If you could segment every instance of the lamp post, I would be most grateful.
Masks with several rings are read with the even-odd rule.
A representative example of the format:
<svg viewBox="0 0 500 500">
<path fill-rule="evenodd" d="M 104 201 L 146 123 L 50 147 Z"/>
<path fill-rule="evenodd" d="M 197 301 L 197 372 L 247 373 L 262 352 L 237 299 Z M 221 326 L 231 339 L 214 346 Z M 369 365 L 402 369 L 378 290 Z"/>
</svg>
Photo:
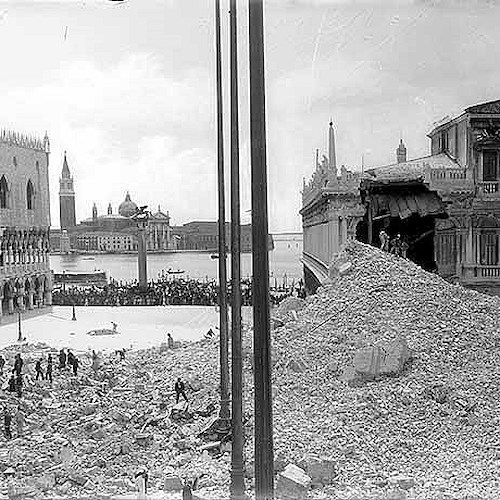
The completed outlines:
<svg viewBox="0 0 500 500">
<path fill-rule="evenodd" d="M 23 338 L 22 336 L 21 317 L 21 310 L 19 307 L 18 312 L 18 342 L 22 342 Z"/>
<path fill-rule="evenodd" d="M 137 209 L 136 213 L 131 217 L 136 223 L 138 230 L 138 266 L 139 288 L 144 292 L 147 288 L 147 252 L 146 235 L 150 213 L 146 210 L 147 206 L 144 206 Z"/>
<path fill-rule="evenodd" d="M 231 309 L 232 361 L 231 365 L 232 409 L 232 445 L 231 500 L 242 500 L 247 498 L 245 494 L 243 450 L 244 446 L 242 390 L 243 381 L 242 376 L 242 346 L 241 323 L 241 279 L 240 256 L 240 190 L 239 167 L 239 139 L 238 86 L 237 33 L 237 0 L 230 0 L 230 85 L 231 149 L 231 289 Z"/>
<path fill-rule="evenodd" d="M 217 151 L 218 165 L 217 169 L 218 185 L 218 226 L 219 302 L 220 346 L 219 352 L 220 362 L 220 393 L 221 398 L 219 418 L 227 423 L 230 417 L 229 406 L 229 377 L 228 354 L 228 320 L 226 259 L 227 253 L 225 239 L 225 199 L 224 174 L 223 117 L 222 72 L 221 67 L 220 0 L 215 0 L 216 44 L 216 69 L 217 91 Z"/>
</svg>

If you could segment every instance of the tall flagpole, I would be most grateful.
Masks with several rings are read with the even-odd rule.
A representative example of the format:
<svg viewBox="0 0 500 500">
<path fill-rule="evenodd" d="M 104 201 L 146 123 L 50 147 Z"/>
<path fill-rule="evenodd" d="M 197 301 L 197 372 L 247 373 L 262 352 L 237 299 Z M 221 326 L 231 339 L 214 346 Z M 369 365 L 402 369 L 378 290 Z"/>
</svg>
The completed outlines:
<svg viewBox="0 0 500 500">
<path fill-rule="evenodd" d="M 222 84 L 221 51 L 220 0 L 215 0 L 216 46 L 217 114 L 217 138 L 218 144 L 217 148 L 218 170 L 218 209 L 219 287 L 219 309 L 220 317 L 219 321 L 220 333 L 220 388 L 221 398 L 219 418 L 229 422 L 229 394 L 228 337 L 227 292 L 226 253 L 225 230 L 225 204 L 224 181 L 224 158 L 223 135 L 223 107 Z"/>
<path fill-rule="evenodd" d="M 231 303 L 232 347 L 231 382 L 232 408 L 232 456 L 231 479 L 231 500 L 241 500 L 245 499 L 243 452 L 244 443 L 242 417 L 242 355 L 241 310 L 241 279 L 240 256 L 240 194 L 239 161 L 238 67 L 237 48 L 237 0 L 230 0 L 230 92 L 231 114 L 231 281 L 232 298 Z"/>
<path fill-rule="evenodd" d="M 253 281 L 254 364 L 255 448 L 255 486 L 256 500 L 274 500 L 274 468 L 273 445 L 270 334 L 268 239 L 267 182 L 265 102 L 263 0 L 249 0 L 249 30 L 251 153 L 252 213 L 252 247 Z"/>
</svg>

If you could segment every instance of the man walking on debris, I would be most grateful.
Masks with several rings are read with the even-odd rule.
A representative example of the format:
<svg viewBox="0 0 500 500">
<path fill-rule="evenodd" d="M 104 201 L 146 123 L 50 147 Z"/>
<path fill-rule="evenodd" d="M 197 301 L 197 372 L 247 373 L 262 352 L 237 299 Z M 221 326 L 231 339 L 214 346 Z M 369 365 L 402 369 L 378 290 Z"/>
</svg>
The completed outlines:
<svg viewBox="0 0 500 500">
<path fill-rule="evenodd" d="M 176 405 L 179 401 L 179 399 L 181 395 L 182 395 L 185 401 L 188 402 L 188 399 L 185 393 L 185 385 L 179 376 L 175 384 L 176 400 Z"/>
<path fill-rule="evenodd" d="M 385 230 L 381 230 L 379 234 L 380 244 L 380 249 L 387 252 L 389 251 L 389 237 Z"/>
<path fill-rule="evenodd" d="M 73 356 L 72 366 L 73 370 L 73 374 L 76 376 L 77 376 L 77 372 L 79 364 L 79 361 L 77 357 L 75 356 Z"/>
<path fill-rule="evenodd" d="M 401 235 L 398 233 L 391 243 L 391 253 L 396 255 L 397 256 L 401 256 Z"/>
<path fill-rule="evenodd" d="M 12 416 L 10 412 L 6 406 L 4 409 L 4 432 L 5 436 L 8 440 L 12 439 L 11 424 L 12 420 Z"/>
<path fill-rule="evenodd" d="M 68 349 L 67 358 L 67 365 L 71 368 L 73 365 L 73 361 L 74 363 L 75 358 L 74 354 Z"/>
<path fill-rule="evenodd" d="M 8 391 L 13 393 L 16 392 L 16 379 L 14 374 L 12 374 L 9 380 L 8 385 Z"/>
<path fill-rule="evenodd" d="M 171 333 L 167 333 L 167 341 L 168 349 L 173 349 L 174 347 L 174 342 Z"/>
<path fill-rule="evenodd" d="M 35 380 L 38 381 L 40 376 L 43 381 L 45 379 L 44 374 L 41 366 L 42 358 L 38 359 L 35 366 L 36 376 Z"/>
<path fill-rule="evenodd" d="M 19 377 L 21 375 L 23 364 L 24 364 L 20 354 L 16 354 L 15 359 L 13 371 L 14 374 L 15 372 L 16 377 Z"/>
<path fill-rule="evenodd" d="M 135 475 L 135 479 L 136 485 L 138 492 L 138 499 L 146 499 L 147 489 L 148 475 L 146 469 L 141 466 Z"/>
<path fill-rule="evenodd" d="M 48 357 L 47 361 L 46 380 L 49 380 L 52 385 L 53 379 L 52 375 L 53 367 L 53 362 L 51 354 L 49 354 Z"/>
<path fill-rule="evenodd" d="M 66 358 L 67 360 L 66 354 L 64 351 L 64 349 L 61 349 L 59 353 L 59 369 L 64 369 L 66 365 Z"/>
</svg>

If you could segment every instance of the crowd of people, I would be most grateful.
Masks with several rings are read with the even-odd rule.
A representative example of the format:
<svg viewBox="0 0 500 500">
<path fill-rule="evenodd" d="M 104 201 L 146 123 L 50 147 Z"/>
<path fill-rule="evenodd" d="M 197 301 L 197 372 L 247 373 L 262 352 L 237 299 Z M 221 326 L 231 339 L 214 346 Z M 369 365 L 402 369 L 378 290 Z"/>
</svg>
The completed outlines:
<svg viewBox="0 0 500 500">
<path fill-rule="evenodd" d="M 54 305 L 94 306 L 98 305 L 111 306 L 124 306 L 147 305 L 151 306 L 170 305 L 195 305 L 210 306 L 218 304 L 218 288 L 216 280 L 202 280 L 183 278 L 174 279 L 161 278 L 149 282 L 146 290 L 141 290 L 137 282 L 124 283 L 112 280 L 105 286 L 73 286 L 54 289 L 52 295 Z M 301 297 L 305 296 L 304 286 L 302 280 L 290 284 L 273 287 L 270 291 L 270 301 L 273 306 L 278 305 L 284 298 L 294 295 Z M 242 305 L 252 305 L 252 284 L 250 279 L 243 279 L 241 283 Z M 228 300 L 230 300 L 231 290 L 228 286 Z"/>
</svg>

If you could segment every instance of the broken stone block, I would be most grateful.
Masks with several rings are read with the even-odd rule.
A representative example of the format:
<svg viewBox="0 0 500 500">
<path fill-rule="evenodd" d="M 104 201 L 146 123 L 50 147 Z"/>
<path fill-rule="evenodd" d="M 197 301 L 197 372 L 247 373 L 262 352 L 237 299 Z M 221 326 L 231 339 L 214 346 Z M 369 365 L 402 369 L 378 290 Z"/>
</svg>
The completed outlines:
<svg viewBox="0 0 500 500">
<path fill-rule="evenodd" d="M 165 476 L 164 481 L 164 488 L 163 486 L 164 491 L 177 491 L 182 490 L 183 486 L 181 479 L 178 476 L 169 474 Z"/>
<path fill-rule="evenodd" d="M 300 358 L 298 359 L 294 359 L 290 360 L 287 364 L 287 369 L 294 372 L 299 373 L 303 373 L 307 371 L 308 367 L 306 363 L 301 359 Z"/>
<path fill-rule="evenodd" d="M 145 447 L 149 445 L 153 442 L 153 437 L 151 434 L 143 433 L 139 433 L 141 434 L 136 434 L 135 439 L 136 443 L 140 445 Z"/>
<path fill-rule="evenodd" d="M 279 474 L 276 486 L 276 490 L 278 497 L 284 500 L 302 500 L 306 499 L 311 482 L 311 478 L 306 474 L 304 470 L 292 464 L 289 464 L 284 471 Z"/>
<path fill-rule="evenodd" d="M 326 458 L 312 457 L 307 462 L 307 473 L 310 477 L 313 485 L 318 486 L 324 486 L 328 485 L 332 483 L 336 476 L 336 469 L 335 462 L 331 459 Z"/>
<path fill-rule="evenodd" d="M 398 476 L 393 476 L 389 478 L 389 482 L 393 485 L 394 485 L 403 490 L 409 490 L 415 487 L 415 482 L 414 478 L 404 475 L 396 475 Z"/>
</svg>

